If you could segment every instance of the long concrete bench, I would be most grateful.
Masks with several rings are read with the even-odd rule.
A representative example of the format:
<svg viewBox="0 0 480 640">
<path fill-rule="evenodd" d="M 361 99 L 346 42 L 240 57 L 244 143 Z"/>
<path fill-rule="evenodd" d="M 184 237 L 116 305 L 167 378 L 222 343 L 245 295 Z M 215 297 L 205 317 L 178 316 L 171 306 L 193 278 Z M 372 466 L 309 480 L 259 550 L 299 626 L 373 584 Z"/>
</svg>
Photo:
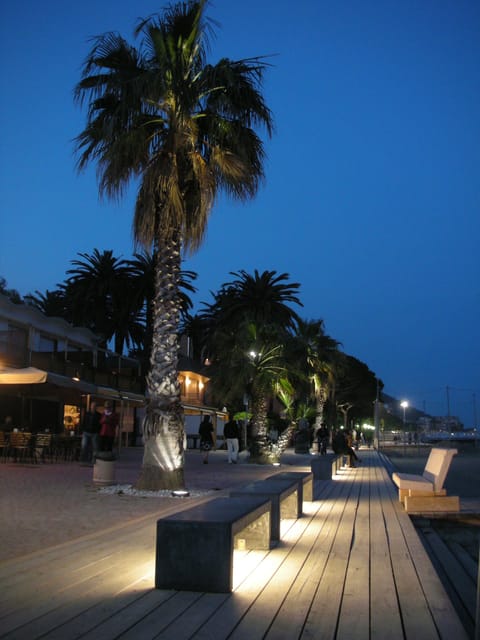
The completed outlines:
<svg viewBox="0 0 480 640">
<path fill-rule="evenodd" d="M 228 593 L 232 591 L 233 567 L 233 549 L 269 549 L 271 540 L 271 501 L 264 496 L 244 495 L 235 498 L 221 497 L 157 520 L 155 588 L 222 593 Z"/>
<path fill-rule="evenodd" d="M 268 478 L 231 491 L 229 495 L 233 497 L 240 497 L 252 495 L 271 500 L 271 539 L 273 544 L 280 540 L 280 523 L 281 519 L 297 518 L 301 516 L 301 507 L 299 510 L 298 487 L 298 480 L 293 478 L 289 479 L 276 479 Z"/>
<path fill-rule="evenodd" d="M 311 469 L 315 480 L 330 480 L 337 474 L 344 464 L 344 454 L 336 454 L 328 453 L 325 455 L 317 455 L 311 459 Z"/>
<path fill-rule="evenodd" d="M 267 477 L 266 480 L 291 480 L 293 479 L 298 481 L 298 513 L 303 514 L 303 501 L 313 502 L 313 472 L 288 471 L 290 472 L 281 472 Z"/>
<path fill-rule="evenodd" d="M 392 479 L 399 489 L 399 499 L 404 505 L 407 512 L 458 512 L 460 508 L 458 496 L 447 496 L 446 491 L 443 487 L 453 456 L 457 454 L 457 449 L 432 448 L 422 475 L 394 472 L 392 475 Z"/>
</svg>

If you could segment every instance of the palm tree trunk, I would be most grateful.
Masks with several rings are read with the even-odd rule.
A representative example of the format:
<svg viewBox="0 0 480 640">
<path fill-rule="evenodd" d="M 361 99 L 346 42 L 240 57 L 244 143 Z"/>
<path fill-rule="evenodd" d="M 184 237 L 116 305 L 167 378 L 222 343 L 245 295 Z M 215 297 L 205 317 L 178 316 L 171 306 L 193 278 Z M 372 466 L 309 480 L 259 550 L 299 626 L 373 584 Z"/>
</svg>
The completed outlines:
<svg viewBox="0 0 480 640">
<path fill-rule="evenodd" d="M 181 262 L 180 245 L 179 241 L 172 241 L 157 248 L 157 252 L 152 344 L 150 359 L 150 370 L 146 379 L 147 405 L 143 428 L 145 447 L 141 474 L 136 487 L 144 490 L 175 489 L 184 488 L 184 421 L 180 385 L 178 379 L 178 365 L 179 349 L 178 330 L 180 315 L 178 288 Z"/>
<path fill-rule="evenodd" d="M 320 427 L 324 420 L 324 409 L 327 399 L 327 389 L 323 386 L 318 386 L 315 391 L 316 415 L 315 426 L 315 430 Z"/>
<path fill-rule="evenodd" d="M 262 388 L 252 389 L 252 410 L 254 434 L 250 455 L 250 461 L 254 463 L 263 464 L 271 462 L 270 452 L 268 446 L 267 421 L 267 402 L 265 390 Z"/>
</svg>

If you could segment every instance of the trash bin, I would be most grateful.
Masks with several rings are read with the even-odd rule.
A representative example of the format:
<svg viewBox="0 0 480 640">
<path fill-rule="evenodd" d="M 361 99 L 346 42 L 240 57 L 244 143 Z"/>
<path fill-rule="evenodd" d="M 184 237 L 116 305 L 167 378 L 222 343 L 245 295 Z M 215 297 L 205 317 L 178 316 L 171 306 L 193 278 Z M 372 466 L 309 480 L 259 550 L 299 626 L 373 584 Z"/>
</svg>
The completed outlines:
<svg viewBox="0 0 480 640">
<path fill-rule="evenodd" d="M 96 454 L 93 470 L 93 481 L 95 484 L 104 486 L 114 484 L 115 480 L 115 473 L 116 457 L 113 453 L 107 452 L 101 452 Z"/>
</svg>

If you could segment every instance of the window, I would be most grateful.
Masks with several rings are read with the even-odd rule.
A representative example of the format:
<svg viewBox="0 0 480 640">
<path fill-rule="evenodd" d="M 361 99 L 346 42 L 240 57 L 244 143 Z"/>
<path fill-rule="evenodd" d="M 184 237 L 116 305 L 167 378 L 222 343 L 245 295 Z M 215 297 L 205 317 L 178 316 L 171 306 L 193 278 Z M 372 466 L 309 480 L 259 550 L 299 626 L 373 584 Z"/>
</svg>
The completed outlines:
<svg viewBox="0 0 480 640">
<path fill-rule="evenodd" d="M 28 329 L 19 326 L 13 325 L 9 323 L 7 330 L 0 331 L 0 356 L 6 365 L 25 366 L 28 362 Z"/>
</svg>

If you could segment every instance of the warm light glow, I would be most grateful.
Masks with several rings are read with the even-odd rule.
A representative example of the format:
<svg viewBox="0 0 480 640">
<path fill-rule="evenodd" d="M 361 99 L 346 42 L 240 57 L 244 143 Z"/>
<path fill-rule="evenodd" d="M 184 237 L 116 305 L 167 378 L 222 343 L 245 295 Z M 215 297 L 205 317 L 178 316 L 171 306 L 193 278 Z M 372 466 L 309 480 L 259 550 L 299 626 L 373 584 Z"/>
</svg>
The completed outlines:
<svg viewBox="0 0 480 640">
<path fill-rule="evenodd" d="M 199 388 L 201 391 L 204 387 L 204 384 L 201 380 L 199 383 Z"/>
<path fill-rule="evenodd" d="M 185 383 L 187 387 L 190 386 L 191 382 L 191 379 L 187 376 L 185 380 Z"/>
</svg>

